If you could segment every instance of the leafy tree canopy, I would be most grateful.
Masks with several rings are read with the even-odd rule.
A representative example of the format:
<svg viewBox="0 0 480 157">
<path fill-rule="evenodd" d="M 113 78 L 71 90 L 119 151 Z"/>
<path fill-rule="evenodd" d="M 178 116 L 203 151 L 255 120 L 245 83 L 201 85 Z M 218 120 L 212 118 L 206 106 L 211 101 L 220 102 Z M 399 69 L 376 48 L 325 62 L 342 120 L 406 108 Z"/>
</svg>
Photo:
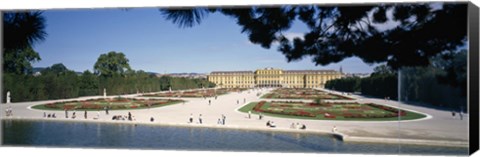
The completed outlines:
<svg viewBox="0 0 480 157">
<path fill-rule="evenodd" d="M 320 6 L 314 5 L 294 6 L 290 5 L 274 7 L 260 6 L 241 8 L 195 8 L 173 9 L 161 9 L 163 16 L 182 27 L 190 27 L 200 23 L 207 13 L 219 12 L 234 19 L 238 25 L 242 27 L 241 32 L 247 34 L 251 42 L 265 48 L 270 48 L 273 43 L 279 43 L 278 50 L 284 54 L 289 61 L 299 60 L 305 57 L 312 57 L 314 62 L 318 65 L 325 65 L 342 61 L 344 59 L 355 56 L 360 58 L 366 63 L 385 63 L 394 69 L 406 66 L 426 66 L 430 64 L 429 58 L 438 54 L 454 50 L 465 44 L 467 29 L 467 3 L 431 3 L 415 4 L 394 4 L 364 5 L 354 6 Z M 297 19 L 308 26 L 309 30 L 303 36 L 292 39 L 288 39 L 285 34 Z"/>
<path fill-rule="evenodd" d="M 41 12 L 7 12 L 3 14 L 3 49 L 4 55 L 3 68 L 4 72 L 22 74 L 31 72 L 32 69 L 31 62 L 39 61 L 41 59 L 38 52 L 34 51 L 33 46 L 37 43 L 44 40 L 47 35 L 45 31 L 45 19 L 41 16 Z"/>
<path fill-rule="evenodd" d="M 381 75 L 391 75 L 395 74 L 395 71 L 391 68 L 388 66 L 384 64 L 377 66 L 374 68 L 374 72 L 371 74 L 372 76 Z"/>
<path fill-rule="evenodd" d="M 100 75 L 108 77 L 110 77 L 114 75 L 120 75 L 124 76 L 127 72 L 132 71 L 128 62 L 130 62 L 122 52 L 118 52 L 112 51 L 105 54 L 101 54 L 97 60 L 94 66 L 94 72 L 96 75 Z"/>
<path fill-rule="evenodd" d="M 5 50 L 3 54 L 3 68 L 5 73 L 13 73 L 20 74 L 31 73 L 32 71 L 32 67 L 31 63 L 34 62 L 41 60 L 40 55 L 30 46 L 27 47 L 23 49 L 15 49 Z"/>
<path fill-rule="evenodd" d="M 70 70 L 65 67 L 62 63 L 56 63 L 58 64 L 53 64 L 52 66 L 45 69 L 40 72 L 45 73 L 51 73 L 59 75 L 64 74 L 70 71 Z"/>
</svg>

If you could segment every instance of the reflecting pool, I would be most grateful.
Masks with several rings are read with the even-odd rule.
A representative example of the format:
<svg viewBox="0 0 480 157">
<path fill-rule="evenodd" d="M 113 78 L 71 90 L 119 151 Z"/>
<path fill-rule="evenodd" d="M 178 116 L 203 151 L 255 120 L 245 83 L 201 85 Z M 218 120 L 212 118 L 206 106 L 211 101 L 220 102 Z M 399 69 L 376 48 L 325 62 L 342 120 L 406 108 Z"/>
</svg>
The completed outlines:
<svg viewBox="0 0 480 157">
<path fill-rule="evenodd" d="M 227 129 L 184 127 L 123 124 L 98 123 L 76 122 L 46 121 L 11 120 L 2 120 L 2 129 L 3 145 L 18 146 L 77 147 L 148 149 L 173 150 L 201 150 L 234 151 L 277 152 L 347 153 L 352 154 L 356 153 L 367 154 L 403 154 L 468 155 L 468 148 L 429 146 L 372 143 L 344 142 L 328 135 L 309 134 L 299 133 L 280 133 L 261 131 L 251 131 Z"/>
</svg>

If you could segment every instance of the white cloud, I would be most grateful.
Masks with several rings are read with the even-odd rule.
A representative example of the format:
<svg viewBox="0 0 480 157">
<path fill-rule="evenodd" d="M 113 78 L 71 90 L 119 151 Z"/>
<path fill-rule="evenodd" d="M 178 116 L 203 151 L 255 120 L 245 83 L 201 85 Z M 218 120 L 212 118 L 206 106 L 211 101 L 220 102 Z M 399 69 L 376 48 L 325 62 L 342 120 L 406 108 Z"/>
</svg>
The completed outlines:
<svg viewBox="0 0 480 157">
<path fill-rule="evenodd" d="M 304 39 L 304 35 L 303 33 L 295 32 L 286 32 L 288 33 L 283 33 L 283 34 L 287 39 L 291 41 L 295 38 L 299 38 L 303 40 Z"/>
</svg>

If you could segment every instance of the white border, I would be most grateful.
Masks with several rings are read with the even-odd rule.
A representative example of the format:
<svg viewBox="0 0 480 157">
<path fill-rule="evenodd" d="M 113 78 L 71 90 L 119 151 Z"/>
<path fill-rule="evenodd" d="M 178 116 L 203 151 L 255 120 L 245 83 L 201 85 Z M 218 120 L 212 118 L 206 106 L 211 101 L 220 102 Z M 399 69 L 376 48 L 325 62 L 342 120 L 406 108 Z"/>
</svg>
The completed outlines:
<svg viewBox="0 0 480 157">
<path fill-rule="evenodd" d="M 381 1 L 377 0 L 350 0 L 346 1 L 330 0 L 318 0 L 314 1 L 310 0 L 265 0 L 261 1 L 255 0 L 230 1 L 208 0 L 184 0 L 180 1 L 168 0 L 2 0 L 0 3 L 0 10 L 13 10 L 36 9 L 55 9 L 78 8 L 118 8 L 155 7 L 181 7 L 204 6 L 229 6 L 233 5 L 237 6 L 250 5 L 270 5 L 293 4 L 310 4 L 314 3 L 321 4 L 337 4 L 382 3 L 393 3 L 434 2 L 438 2 L 438 0 L 385 0 Z M 444 2 L 465 2 L 467 1 L 449 0 L 441 0 Z"/>
</svg>

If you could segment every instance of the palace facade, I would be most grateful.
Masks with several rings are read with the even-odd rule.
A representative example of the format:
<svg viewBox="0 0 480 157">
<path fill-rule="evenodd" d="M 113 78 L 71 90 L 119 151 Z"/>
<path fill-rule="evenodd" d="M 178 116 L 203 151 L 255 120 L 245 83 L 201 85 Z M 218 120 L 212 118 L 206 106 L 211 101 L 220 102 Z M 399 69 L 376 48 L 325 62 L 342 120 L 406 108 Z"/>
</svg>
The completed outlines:
<svg viewBox="0 0 480 157">
<path fill-rule="evenodd" d="M 297 88 L 324 88 L 325 83 L 329 80 L 335 79 L 343 77 L 342 70 L 338 71 L 332 70 L 286 70 L 270 68 L 263 69 L 259 69 L 255 71 L 215 71 L 210 73 L 207 77 L 209 81 L 215 83 L 217 87 L 224 88 L 241 88 L 264 87 L 274 87 Z"/>
</svg>

